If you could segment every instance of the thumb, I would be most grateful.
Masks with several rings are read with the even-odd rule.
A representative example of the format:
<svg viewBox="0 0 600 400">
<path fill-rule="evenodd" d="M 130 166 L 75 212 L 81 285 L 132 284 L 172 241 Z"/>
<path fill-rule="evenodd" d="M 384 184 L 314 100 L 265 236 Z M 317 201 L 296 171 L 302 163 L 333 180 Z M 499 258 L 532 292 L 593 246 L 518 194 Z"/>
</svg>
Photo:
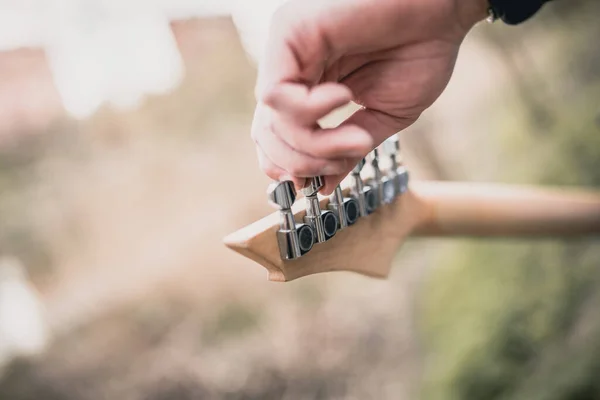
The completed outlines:
<svg viewBox="0 0 600 400">
<path fill-rule="evenodd" d="M 364 108 L 357 111 L 342 123 L 339 127 L 350 126 L 356 126 L 369 133 L 372 137 L 373 149 L 378 146 L 389 137 L 403 130 L 413 124 L 418 117 L 395 117 L 380 111 Z M 337 185 L 349 174 L 360 159 L 368 155 L 364 153 L 363 157 L 348 159 L 347 163 L 349 166 L 348 170 L 341 174 L 328 176 L 325 179 L 325 185 L 321 193 L 328 195 L 332 193 Z"/>
<path fill-rule="evenodd" d="M 373 109 L 363 108 L 358 110 L 342 123 L 340 126 L 351 125 L 358 126 L 370 134 L 373 140 L 374 148 L 391 136 L 405 129 L 414 123 L 418 119 L 419 115 L 408 117 L 398 117 Z"/>
</svg>

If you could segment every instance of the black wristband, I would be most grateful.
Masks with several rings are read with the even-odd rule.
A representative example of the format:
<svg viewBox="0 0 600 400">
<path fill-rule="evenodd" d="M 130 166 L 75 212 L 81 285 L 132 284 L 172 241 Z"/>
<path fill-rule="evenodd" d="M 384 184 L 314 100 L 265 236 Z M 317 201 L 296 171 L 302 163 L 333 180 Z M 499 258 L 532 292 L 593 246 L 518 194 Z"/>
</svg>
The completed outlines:
<svg viewBox="0 0 600 400">
<path fill-rule="evenodd" d="M 550 0 L 489 0 L 490 10 L 495 18 L 498 18 L 507 24 L 512 25 L 520 24 L 528 19 L 538 12 L 543 5 Z"/>
</svg>

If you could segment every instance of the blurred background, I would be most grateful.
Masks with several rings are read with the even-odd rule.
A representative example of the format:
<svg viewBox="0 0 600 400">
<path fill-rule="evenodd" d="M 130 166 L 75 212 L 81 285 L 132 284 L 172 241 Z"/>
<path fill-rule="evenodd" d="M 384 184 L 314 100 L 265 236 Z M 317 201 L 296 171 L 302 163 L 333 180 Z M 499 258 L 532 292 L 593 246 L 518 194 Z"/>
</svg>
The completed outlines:
<svg viewBox="0 0 600 400">
<path fill-rule="evenodd" d="M 322 274 L 283 284 L 268 282 L 263 268 L 226 249 L 220 241 L 225 235 L 272 212 L 265 200 L 266 177 L 259 171 L 249 133 L 254 104 L 255 66 L 243 47 L 257 52 L 273 1 L 250 5 L 187 0 L 146 2 L 17 0 L 0 2 L 0 399 L 96 400 L 103 399 L 508 399 L 591 400 L 600 398 L 600 244 L 599 239 L 559 240 L 410 240 L 399 251 L 389 280 L 376 280 L 349 273 Z M 552 1 L 531 21 L 518 27 L 480 23 L 465 40 L 450 87 L 420 121 L 400 135 L 405 161 L 414 178 L 600 187 L 600 2 L 592 0 Z"/>
</svg>

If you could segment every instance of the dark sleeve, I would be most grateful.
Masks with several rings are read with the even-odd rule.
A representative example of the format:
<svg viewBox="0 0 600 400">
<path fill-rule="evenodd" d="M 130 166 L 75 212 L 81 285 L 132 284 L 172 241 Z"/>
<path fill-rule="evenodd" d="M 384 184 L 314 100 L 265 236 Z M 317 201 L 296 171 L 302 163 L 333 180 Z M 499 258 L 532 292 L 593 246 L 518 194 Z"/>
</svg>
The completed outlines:
<svg viewBox="0 0 600 400">
<path fill-rule="evenodd" d="M 494 15 L 494 17 L 500 19 L 507 24 L 512 25 L 520 24 L 530 18 L 540 10 L 544 4 L 551 0 L 490 0 L 490 10 Z"/>
</svg>

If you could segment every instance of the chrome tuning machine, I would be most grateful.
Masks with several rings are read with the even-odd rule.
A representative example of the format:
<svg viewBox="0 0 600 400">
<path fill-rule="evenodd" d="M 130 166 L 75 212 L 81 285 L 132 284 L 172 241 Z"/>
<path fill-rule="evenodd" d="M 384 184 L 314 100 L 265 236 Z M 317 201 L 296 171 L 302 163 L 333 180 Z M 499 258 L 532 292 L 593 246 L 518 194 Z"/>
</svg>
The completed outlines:
<svg viewBox="0 0 600 400">
<path fill-rule="evenodd" d="M 351 193 L 358 203 L 359 209 L 359 217 L 365 217 L 372 213 L 377 207 L 377 203 L 378 203 L 376 190 L 370 186 L 364 183 L 360 174 L 366 162 L 363 158 L 355 167 L 352 172 L 352 176 L 354 183 Z"/>
<path fill-rule="evenodd" d="M 302 223 L 296 223 L 293 212 L 291 208 L 295 201 L 296 197 L 296 192 L 292 181 L 285 181 L 281 182 L 274 182 L 267 188 L 268 199 L 271 204 L 279 209 L 281 220 L 280 227 L 277 232 L 277 237 L 282 260 L 290 260 L 298 258 L 310 251 L 316 241 L 316 237 L 315 233 L 310 225 Z"/>
<path fill-rule="evenodd" d="M 379 166 L 379 152 L 376 147 L 368 156 L 373 172 L 373 177 L 368 181 L 368 185 L 372 188 L 375 194 L 375 209 L 383 204 L 384 192 L 382 180 L 383 175 Z"/>
<path fill-rule="evenodd" d="M 359 218 L 360 214 L 358 201 L 356 199 L 349 197 L 344 197 L 340 185 L 338 185 L 333 193 L 330 197 L 330 201 L 328 205 L 329 210 L 335 213 L 338 219 L 338 229 L 343 229 L 354 224 Z"/>
<path fill-rule="evenodd" d="M 312 227 L 316 235 L 315 243 L 321 243 L 330 239 L 336 234 L 338 227 L 338 218 L 334 212 L 327 210 L 321 210 L 318 197 L 318 192 L 324 185 L 323 177 L 319 176 L 310 179 L 308 186 L 302 189 L 302 193 L 306 196 L 306 214 L 304 218 L 304 222 Z"/>
<path fill-rule="evenodd" d="M 400 150 L 399 141 L 396 134 L 384 141 L 381 146 L 382 152 L 390 158 L 391 164 L 389 171 L 381 180 L 383 188 L 383 203 L 388 204 L 392 202 L 396 197 L 404 193 L 408 189 L 409 174 L 407 170 L 398 159 Z"/>
</svg>

